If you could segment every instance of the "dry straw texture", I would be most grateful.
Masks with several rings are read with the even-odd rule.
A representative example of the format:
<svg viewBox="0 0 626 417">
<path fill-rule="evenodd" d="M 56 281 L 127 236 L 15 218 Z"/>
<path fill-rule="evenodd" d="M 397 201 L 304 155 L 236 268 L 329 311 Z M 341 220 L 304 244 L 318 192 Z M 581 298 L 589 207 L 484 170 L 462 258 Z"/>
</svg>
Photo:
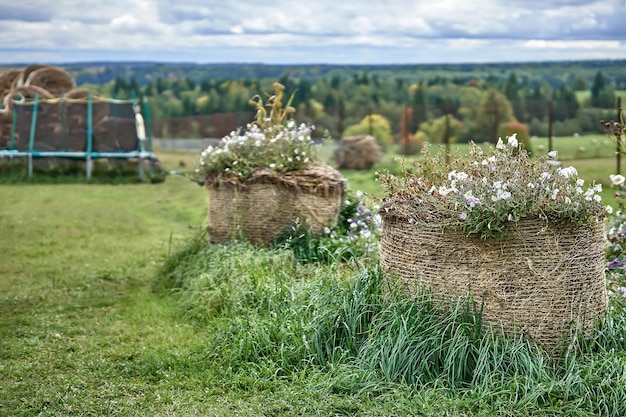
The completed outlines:
<svg viewBox="0 0 626 417">
<path fill-rule="evenodd" d="M 346 182 L 339 172 L 326 165 L 317 165 L 298 170 L 280 174 L 268 169 L 260 169 L 255 171 L 252 176 L 243 182 L 219 182 L 207 177 L 206 185 L 209 190 L 209 220 L 208 229 L 209 239 L 213 244 L 243 238 L 257 245 L 266 246 L 270 245 L 277 233 L 286 227 L 291 226 L 296 219 L 308 222 L 314 235 L 322 233 L 324 228 L 336 223 L 339 209 L 344 197 Z"/>
<path fill-rule="evenodd" d="M 566 222 L 552 222 L 524 219 L 517 224 L 513 236 L 502 240 L 470 238 L 457 229 L 440 226 L 436 222 L 415 220 L 411 223 L 405 218 L 383 213 L 383 228 L 380 255 L 381 265 L 390 273 L 388 279 L 397 278 L 411 293 L 418 283 L 431 287 L 435 299 L 453 301 L 471 294 L 479 307 L 483 303 L 483 321 L 502 326 L 506 332 L 529 335 L 548 351 L 558 351 L 561 341 L 577 328 L 589 331 L 593 326 L 595 318 L 606 311 L 607 305 L 604 269 L 604 243 L 602 222 L 598 220 L 593 228 L 583 227 L 573 228 Z"/>
<path fill-rule="evenodd" d="M 379 162 L 382 157 L 382 150 L 373 136 L 365 135 L 367 136 L 358 136 L 346 137 L 342 139 L 340 145 L 334 152 L 334 159 L 339 169 L 349 169 L 362 170 L 369 169 L 375 164 Z"/>
</svg>

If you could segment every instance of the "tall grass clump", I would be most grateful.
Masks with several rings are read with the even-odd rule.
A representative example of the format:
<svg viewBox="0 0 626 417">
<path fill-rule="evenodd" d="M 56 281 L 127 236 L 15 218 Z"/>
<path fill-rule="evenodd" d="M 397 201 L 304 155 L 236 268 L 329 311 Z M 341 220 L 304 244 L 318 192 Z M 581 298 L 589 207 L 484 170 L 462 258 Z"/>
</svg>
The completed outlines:
<svg viewBox="0 0 626 417">
<path fill-rule="evenodd" d="M 208 245 L 205 236 L 199 236 L 180 251 L 172 254 L 162 270 L 161 279 L 179 300 L 183 317 L 206 329 L 208 342 L 204 351 L 205 360 L 219 368 L 225 385 L 236 390 L 271 390 L 283 383 L 305 380 L 313 375 L 327 375 L 322 379 L 316 379 L 316 388 L 352 396 L 391 395 L 399 389 L 436 390 L 447 397 L 456 398 L 468 414 L 529 415 L 545 414 L 626 416 L 626 350 L 623 339 L 626 328 L 622 311 L 613 310 L 590 337 L 581 335 L 561 357 L 549 357 L 536 344 L 524 337 L 508 337 L 499 328 L 486 326 L 481 320 L 480 307 L 466 299 L 450 306 L 435 302 L 428 289 L 421 289 L 411 298 L 387 283 L 379 266 L 361 267 L 359 262 L 341 263 L 300 262 L 292 251 L 284 248 L 262 249 L 243 243 Z"/>
</svg>

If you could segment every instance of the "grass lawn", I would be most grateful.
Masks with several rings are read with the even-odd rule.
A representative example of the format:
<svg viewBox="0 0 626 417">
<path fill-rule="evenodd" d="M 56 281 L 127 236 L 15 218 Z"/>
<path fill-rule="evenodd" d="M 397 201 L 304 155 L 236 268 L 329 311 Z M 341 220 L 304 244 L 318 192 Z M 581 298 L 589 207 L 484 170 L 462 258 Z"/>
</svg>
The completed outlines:
<svg viewBox="0 0 626 417">
<path fill-rule="evenodd" d="M 266 361 L 256 348 L 251 348 L 258 359 L 238 369 L 235 361 L 228 366 L 220 353 L 249 339 L 221 334 L 220 339 L 210 330 L 218 328 L 193 319 L 181 305 L 183 295 L 162 290 L 157 280 L 157 272 L 169 255 L 189 241 L 206 223 L 207 192 L 181 176 L 169 176 L 164 184 L 105 185 L 101 184 L 45 184 L 0 185 L 0 358 L 0 416 L 98 416 L 102 415 L 157 416 L 279 416 L 380 415 L 469 416 L 512 415 L 506 398 L 477 393 L 470 396 L 433 382 L 418 390 L 402 382 L 371 385 L 359 369 L 347 365 L 322 367 L 302 362 L 294 373 Z M 585 179 L 605 179 L 611 171 L 610 158 L 571 160 Z M 192 170 L 195 153 L 156 151 L 166 170 Z M 371 172 L 345 172 L 352 188 L 379 194 Z M 256 260 L 256 254 L 234 249 L 217 253 L 214 263 L 226 266 L 243 253 Z M 569 406 L 546 397 L 540 415 L 556 415 Z M 537 408 L 518 408 L 518 415 L 538 415 Z M 320 274 L 315 269 L 295 269 L 313 278 Z M 580 409 L 580 416 L 595 415 L 590 409 Z M 581 367 L 576 378 L 590 378 Z M 524 385 L 520 378 L 510 382 Z M 252 324 L 242 317 L 240 324 Z"/>
</svg>

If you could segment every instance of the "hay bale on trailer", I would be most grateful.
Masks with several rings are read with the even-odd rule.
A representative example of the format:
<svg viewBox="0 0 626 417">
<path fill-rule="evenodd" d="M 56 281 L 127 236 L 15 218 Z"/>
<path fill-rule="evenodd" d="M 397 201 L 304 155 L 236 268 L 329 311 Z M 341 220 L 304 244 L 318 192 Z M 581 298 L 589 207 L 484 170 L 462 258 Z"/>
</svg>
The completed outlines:
<svg viewBox="0 0 626 417">
<path fill-rule="evenodd" d="M 10 144 L 11 129 L 12 121 L 12 116 L 11 112 L 10 112 L 5 109 L 0 109 L 0 149 L 8 149 Z"/>
<path fill-rule="evenodd" d="M 75 86 L 73 78 L 64 70 L 58 67 L 44 66 L 35 69 L 28 73 L 25 71 L 22 75 L 23 85 L 28 86 L 38 86 L 48 91 L 53 97 L 58 97 L 71 91 Z"/>
<path fill-rule="evenodd" d="M 88 102 L 89 90 L 85 89 L 73 89 L 65 95 L 66 100 L 64 112 L 66 126 L 77 125 L 87 126 L 88 119 L 87 115 L 88 109 Z M 109 114 L 109 103 L 105 101 L 100 95 L 91 92 L 92 102 L 92 125 L 95 126 Z"/>
<path fill-rule="evenodd" d="M 29 75 L 34 71 L 39 69 L 42 68 L 46 67 L 46 65 L 36 64 L 32 64 L 21 70 L 19 75 L 15 80 L 13 86 L 14 87 L 19 87 L 25 85 Z"/>
<path fill-rule="evenodd" d="M 94 126 L 93 133 L 94 137 L 93 142 L 93 147 L 94 151 L 109 152 L 119 151 L 130 152 L 138 149 L 138 142 L 136 128 L 134 119 L 115 117 L 105 117 Z"/>
<path fill-rule="evenodd" d="M 334 151 L 334 159 L 338 168 L 343 169 L 365 170 L 370 168 L 382 159 L 382 150 L 373 136 L 367 135 L 365 136 L 355 136 L 343 138 L 339 147 Z"/>
<path fill-rule="evenodd" d="M 11 70 L 0 73 L 0 100 L 2 100 L 6 97 L 10 97 L 11 90 L 14 88 L 14 84 L 16 80 L 21 74 L 21 70 Z"/>
</svg>

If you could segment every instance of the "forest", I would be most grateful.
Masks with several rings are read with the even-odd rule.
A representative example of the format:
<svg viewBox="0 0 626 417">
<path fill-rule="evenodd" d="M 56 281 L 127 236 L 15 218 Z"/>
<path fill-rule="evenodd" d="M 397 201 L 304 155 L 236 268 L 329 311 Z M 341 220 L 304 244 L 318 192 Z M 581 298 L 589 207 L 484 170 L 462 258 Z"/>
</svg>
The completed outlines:
<svg viewBox="0 0 626 417">
<path fill-rule="evenodd" d="M 332 137 L 337 138 L 366 130 L 383 143 L 401 140 L 440 142 L 446 134 L 452 142 L 466 142 L 470 140 L 489 140 L 502 133 L 506 126 L 523 127 L 531 136 L 565 136 L 603 131 L 599 121 L 615 118 L 617 97 L 626 95 L 626 61 L 579 61 L 575 62 L 362 66 L 307 65 L 291 66 L 252 64 L 214 64 L 210 65 L 149 63 L 75 64 L 64 68 L 75 77 L 78 85 L 116 98 L 147 97 L 152 118 L 161 129 L 154 132 L 156 136 L 185 137 L 217 137 L 224 133 L 210 124 L 206 116 L 243 113 L 232 122 L 241 126 L 247 120 L 252 109 L 248 101 L 254 95 L 272 91 L 272 83 L 277 81 L 285 86 L 287 94 L 292 94 L 298 120 L 316 125 L 319 136 L 325 132 Z M 188 128 L 172 128 L 167 122 L 178 120 Z"/>
</svg>

